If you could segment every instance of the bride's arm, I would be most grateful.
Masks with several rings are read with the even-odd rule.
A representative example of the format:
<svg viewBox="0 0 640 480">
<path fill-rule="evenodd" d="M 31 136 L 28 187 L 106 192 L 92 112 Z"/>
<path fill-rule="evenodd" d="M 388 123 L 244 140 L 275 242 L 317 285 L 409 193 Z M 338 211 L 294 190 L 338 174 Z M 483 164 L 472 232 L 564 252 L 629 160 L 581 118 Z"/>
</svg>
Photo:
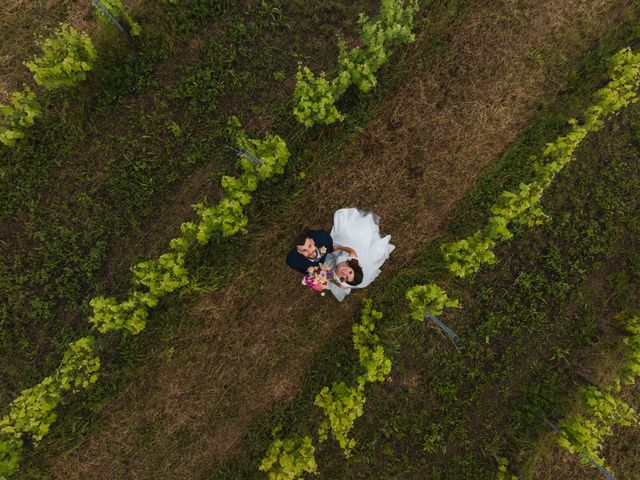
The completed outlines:
<svg viewBox="0 0 640 480">
<path fill-rule="evenodd" d="M 334 250 L 340 250 L 344 251 L 348 253 L 350 257 L 358 259 L 357 254 L 355 250 L 349 247 L 340 245 L 334 243 Z"/>
</svg>

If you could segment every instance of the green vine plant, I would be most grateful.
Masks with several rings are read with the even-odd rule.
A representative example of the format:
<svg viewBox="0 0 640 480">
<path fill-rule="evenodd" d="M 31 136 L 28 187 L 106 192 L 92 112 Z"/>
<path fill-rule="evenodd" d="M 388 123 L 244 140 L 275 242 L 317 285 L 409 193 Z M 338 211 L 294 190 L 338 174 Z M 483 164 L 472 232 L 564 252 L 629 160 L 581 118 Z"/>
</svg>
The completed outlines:
<svg viewBox="0 0 640 480">
<path fill-rule="evenodd" d="M 304 473 L 317 473 L 317 466 L 315 458 L 315 449 L 311 437 L 307 436 L 301 438 L 281 439 L 276 436 L 279 431 L 279 427 L 273 431 L 274 439 L 269 448 L 259 467 L 260 471 L 267 472 L 268 480 L 296 480 L 301 479 Z"/>
<path fill-rule="evenodd" d="M 358 353 L 360 366 L 366 371 L 360 377 L 364 383 L 368 382 L 372 383 L 385 381 L 388 377 L 392 366 L 391 360 L 385 356 L 384 348 L 380 343 L 379 337 L 375 332 L 375 322 L 382 319 L 382 313 L 373 309 L 371 299 L 365 299 L 364 304 L 359 323 L 355 323 L 352 327 L 352 337 L 355 349 Z"/>
<path fill-rule="evenodd" d="M 616 425 L 626 426 L 639 425 L 636 413 L 627 403 L 620 399 L 618 395 L 621 389 L 619 380 L 615 380 L 611 385 L 601 391 L 595 387 L 586 387 L 581 390 L 581 399 L 580 404 L 581 412 L 567 417 L 559 422 L 560 434 L 558 438 L 558 443 L 570 452 L 578 455 L 581 461 L 586 464 L 592 462 L 605 468 L 605 462 L 600 453 L 605 438 L 613 434 L 612 428 Z"/>
<path fill-rule="evenodd" d="M 127 13 L 121 0 L 100 0 L 100 2 L 107 11 L 116 19 L 123 19 L 126 23 L 132 36 L 139 36 L 141 32 L 141 26 Z M 96 13 L 99 19 L 105 24 L 109 24 L 111 21 L 107 15 L 94 3 Z"/>
<path fill-rule="evenodd" d="M 344 117 L 335 106 L 336 101 L 349 85 L 348 75 L 339 76 L 333 81 L 328 81 L 324 73 L 317 76 L 307 67 L 299 63 L 296 75 L 296 84 L 294 92 L 294 105 L 293 114 L 299 122 L 309 128 L 316 123 L 331 124 L 337 121 L 342 121 Z"/>
<path fill-rule="evenodd" d="M 8 413 L 0 419 L 0 478 L 5 478 L 11 475 L 17 470 L 24 442 L 27 436 L 36 445 L 49 431 L 51 424 L 55 422 L 57 416 L 54 410 L 60 403 L 67 392 L 76 393 L 87 388 L 97 381 L 100 367 L 100 360 L 94 353 L 95 341 L 93 337 L 83 337 L 69 345 L 58 368 L 53 375 L 46 377 L 38 384 L 25 390 L 11 402 Z"/>
<path fill-rule="evenodd" d="M 240 166 L 243 172 L 239 177 L 224 176 L 221 181 L 225 196 L 216 204 L 210 207 L 200 203 L 194 206 L 200 221 L 184 223 L 181 227 L 182 236 L 170 240 L 170 251 L 161 255 L 157 258 L 139 263 L 132 268 L 134 289 L 129 292 L 125 300 L 119 301 L 112 297 L 97 296 L 89 302 L 93 312 L 89 320 L 99 332 L 104 333 L 114 330 L 124 330 L 131 334 L 137 334 L 144 330 L 150 309 L 156 307 L 160 299 L 166 295 L 189 284 L 189 274 L 185 264 L 185 256 L 195 243 L 206 244 L 215 231 L 226 237 L 245 232 L 248 221 L 245 211 L 247 206 L 251 201 L 251 196 L 261 182 L 283 173 L 290 155 L 285 141 L 276 135 L 267 135 L 264 140 L 249 139 L 241 128 L 237 118 L 232 118 L 231 122 L 236 140 L 236 146 L 250 153 L 256 159 L 260 159 L 258 164 L 245 157 L 240 158 Z"/>
<path fill-rule="evenodd" d="M 351 85 L 355 85 L 363 92 L 368 92 L 377 84 L 376 73 L 386 63 L 390 48 L 405 43 L 413 42 L 415 37 L 412 32 L 414 15 L 419 9 L 418 0 L 409 0 L 405 6 L 405 0 L 382 0 L 380 12 L 376 19 L 371 20 L 361 13 L 359 20 L 361 27 L 361 41 L 364 47 L 349 48 L 344 40 L 339 41 L 338 71 L 334 79 L 328 81 L 324 73 L 317 76 L 307 67 L 299 64 L 294 93 L 294 106 L 293 113 L 298 122 L 308 127 L 318 123 L 329 125 L 337 121 L 341 121 L 345 118 L 337 109 L 335 104 Z"/>
<path fill-rule="evenodd" d="M 365 401 L 364 388 L 367 382 L 381 382 L 388 379 L 391 369 L 392 363 L 390 358 L 386 357 L 383 346 L 379 344 L 379 337 L 374 333 L 375 327 L 375 321 L 382 319 L 382 313 L 373 309 L 371 300 L 366 298 L 359 322 L 352 327 L 354 347 L 359 355 L 360 366 L 364 369 L 364 373 L 357 377 L 355 386 L 349 386 L 342 382 L 334 383 L 330 387 L 324 387 L 316 397 L 315 404 L 323 410 L 325 416 L 318 431 L 320 442 L 328 439 L 329 433 L 338 442 L 344 453 L 348 458 L 357 441 L 348 436 L 355 422 L 363 414 Z"/>
<path fill-rule="evenodd" d="M 633 385 L 640 374 L 640 316 L 630 316 L 623 314 L 618 317 L 627 332 L 623 340 L 625 359 L 621 367 L 621 379 L 617 378 L 608 386 L 601 390 L 592 386 L 580 389 L 580 405 L 579 412 L 570 416 L 559 422 L 560 435 L 557 440 L 561 446 L 571 452 L 577 454 L 582 462 L 605 467 L 605 461 L 600 454 L 605 439 L 613 434 L 613 427 L 617 425 L 625 426 L 640 425 L 637 414 L 630 405 L 619 398 L 622 382 L 628 385 Z"/>
<path fill-rule="evenodd" d="M 623 382 L 628 385 L 634 384 L 638 376 L 640 376 L 640 316 L 635 316 L 623 320 L 623 325 L 627 334 L 623 341 L 625 346 L 625 352 L 626 360 L 623 365 L 622 369 L 623 377 Z"/>
<path fill-rule="evenodd" d="M 15 473 L 19 467 L 23 443 L 21 440 L 17 440 L 14 436 L 0 431 L 0 478 L 4 479 Z"/>
<path fill-rule="evenodd" d="M 248 152 L 260 161 L 256 164 L 244 156 L 239 160 L 243 173 L 238 177 L 223 176 L 221 183 L 226 195 L 218 204 L 208 207 L 201 202 L 194 207 L 200 218 L 200 222 L 196 224 L 191 222 L 182 225 L 183 238 L 172 243 L 172 249 L 179 251 L 183 243 L 192 241 L 194 236 L 201 245 L 208 242 L 213 232 L 218 230 L 224 236 L 231 236 L 239 233 L 245 233 L 248 220 L 244 212 L 246 206 L 250 203 L 252 192 L 256 190 L 259 183 L 267 180 L 277 175 L 281 175 L 290 157 L 290 153 L 284 140 L 277 135 L 267 135 L 263 140 L 249 139 L 239 126 L 237 118 L 232 116 L 231 123 L 235 125 L 236 146 Z"/>
<path fill-rule="evenodd" d="M 40 45 L 43 52 L 42 56 L 36 56 L 31 62 L 24 62 L 25 66 L 34 74 L 34 79 L 37 84 L 49 89 L 56 89 L 73 86 L 86 79 L 86 72 L 92 69 L 97 53 L 88 35 L 82 34 L 67 24 L 62 24 L 50 37 L 44 40 Z"/>
<path fill-rule="evenodd" d="M 441 250 L 449 271 L 456 276 L 463 278 L 475 273 L 485 264 L 493 264 L 496 260 L 494 249 L 498 241 L 510 239 L 513 235 L 509 228 L 513 223 L 532 227 L 548 219 L 540 205 L 543 194 L 558 173 L 573 160 L 576 150 L 588 134 L 596 132 L 604 126 L 606 120 L 621 109 L 638 101 L 637 91 L 640 86 L 640 54 L 635 54 L 627 47 L 613 56 L 609 83 L 594 95 L 595 103 L 585 111 L 583 124 L 579 124 L 576 119 L 569 119 L 570 130 L 567 134 L 559 137 L 553 142 L 546 145 L 541 158 L 534 166 L 534 181 L 527 184 L 521 183 L 516 190 L 503 192 L 496 203 L 491 208 L 492 215 L 485 226 L 468 237 L 459 241 L 442 245 Z"/>
<path fill-rule="evenodd" d="M 441 315 L 445 308 L 460 308 L 460 302 L 456 299 L 450 299 L 444 290 L 436 284 L 433 283 L 425 285 L 418 285 L 411 288 L 407 291 L 405 296 L 410 304 L 411 317 L 416 320 L 424 321 L 425 311 L 429 311 L 432 315 L 437 316 Z"/>
<path fill-rule="evenodd" d="M 414 14 L 418 11 L 419 7 L 417 0 L 411 0 L 405 7 L 402 1 L 394 0 L 383 0 L 379 16 L 375 21 L 370 21 L 364 14 L 360 15 L 359 22 L 362 26 L 361 38 L 365 48 L 357 47 L 349 49 L 343 39 L 339 43 L 339 71 L 348 73 L 352 83 L 363 92 L 367 92 L 377 85 L 375 74 L 386 62 L 388 55 L 387 51 L 391 48 L 406 43 L 410 43 L 415 40 L 415 36 L 412 32 Z"/>
<path fill-rule="evenodd" d="M 354 324 L 352 328 L 354 347 L 359 356 L 359 363 L 364 372 L 356 378 L 354 387 L 342 382 L 335 382 L 329 387 L 323 387 L 314 400 L 314 404 L 322 409 L 324 417 L 318 430 L 318 437 L 320 442 L 326 441 L 330 435 L 337 441 L 346 456 L 349 457 L 357 442 L 349 436 L 355 421 L 363 415 L 365 402 L 364 390 L 366 383 L 381 382 L 388 379 L 392 364 L 391 359 L 387 357 L 375 331 L 375 322 L 382 318 L 382 313 L 373 309 L 371 299 L 365 299 L 359 322 Z M 282 440 L 275 436 L 279 432 L 278 428 L 274 432 L 274 439 L 259 467 L 261 471 L 267 472 L 270 480 L 286 480 L 299 478 L 302 473 L 314 473 L 317 467 L 313 454 L 312 440 L 309 436 L 299 439 Z"/>
<path fill-rule="evenodd" d="M 330 433 L 339 444 L 347 458 L 351 455 L 351 450 L 356 446 L 356 440 L 348 437 L 355 422 L 364 412 L 364 406 L 366 399 L 364 395 L 364 381 L 359 380 L 355 386 L 348 386 L 343 382 L 333 383 L 331 388 L 325 386 L 315 398 L 315 405 L 321 408 L 325 416 L 318 431 L 320 442 L 327 440 Z"/>
<path fill-rule="evenodd" d="M 41 111 L 39 102 L 36 99 L 35 93 L 31 91 L 29 87 L 25 85 L 22 92 L 13 92 L 11 95 L 11 105 L 6 105 L 0 104 L 0 142 L 7 146 L 15 146 L 17 140 L 25 136 L 23 130 L 33 125 L 35 119 L 39 116 Z"/>
</svg>

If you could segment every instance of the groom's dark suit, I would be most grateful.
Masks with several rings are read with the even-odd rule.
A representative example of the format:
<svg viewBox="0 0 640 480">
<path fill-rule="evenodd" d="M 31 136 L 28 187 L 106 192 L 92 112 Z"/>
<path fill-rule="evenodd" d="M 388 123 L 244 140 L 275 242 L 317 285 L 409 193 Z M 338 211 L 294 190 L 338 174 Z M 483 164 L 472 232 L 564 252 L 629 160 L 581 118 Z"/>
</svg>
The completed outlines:
<svg viewBox="0 0 640 480">
<path fill-rule="evenodd" d="M 306 237 L 313 240 L 317 249 L 319 250 L 323 247 L 327 248 L 325 254 L 320 254 L 313 260 L 308 259 L 299 253 L 295 247 L 286 257 L 286 262 L 289 267 L 302 273 L 302 274 L 306 274 L 309 267 L 318 265 L 324 261 L 327 253 L 332 253 L 334 250 L 333 241 L 329 233 L 324 230 L 319 230 L 315 231 L 309 231 L 305 233 Z"/>
</svg>

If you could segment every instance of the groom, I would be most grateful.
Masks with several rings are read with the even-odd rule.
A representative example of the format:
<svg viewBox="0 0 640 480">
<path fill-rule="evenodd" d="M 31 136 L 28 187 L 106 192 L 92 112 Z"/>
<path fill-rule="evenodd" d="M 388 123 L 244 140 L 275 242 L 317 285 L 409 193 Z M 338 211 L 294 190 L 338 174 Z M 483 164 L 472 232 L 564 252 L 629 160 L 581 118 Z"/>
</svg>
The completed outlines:
<svg viewBox="0 0 640 480">
<path fill-rule="evenodd" d="M 329 233 L 324 230 L 317 230 L 315 231 L 308 231 L 296 238 L 294 242 L 294 247 L 289 253 L 286 258 L 286 262 L 289 267 L 303 274 L 307 274 L 307 269 L 312 266 L 316 266 L 325 261 L 326 253 L 332 253 L 334 250 L 333 240 Z"/>
</svg>

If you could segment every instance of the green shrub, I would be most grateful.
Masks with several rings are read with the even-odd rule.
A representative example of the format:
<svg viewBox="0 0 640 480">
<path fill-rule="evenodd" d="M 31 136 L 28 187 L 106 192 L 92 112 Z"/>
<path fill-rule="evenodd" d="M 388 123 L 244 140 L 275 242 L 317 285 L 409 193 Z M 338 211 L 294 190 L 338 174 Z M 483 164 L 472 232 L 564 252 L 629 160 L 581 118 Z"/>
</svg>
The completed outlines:
<svg viewBox="0 0 640 480">
<path fill-rule="evenodd" d="M 620 382 L 617 380 L 603 391 L 593 387 L 583 388 L 581 392 L 580 412 L 558 422 L 561 434 L 558 438 L 558 443 L 570 452 L 578 454 L 581 461 L 586 464 L 592 461 L 600 466 L 604 466 L 604 460 L 600 455 L 604 438 L 613 434 L 612 428 L 616 425 L 628 426 L 639 424 L 636 414 L 632 407 L 619 398 Z"/>
<path fill-rule="evenodd" d="M 353 448 L 356 444 L 356 440 L 347 437 L 357 419 L 363 414 L 365 401 L 364 392 L 364 381 L 359 381 L 356 386 L 349 387 L 343 382 L 333 383 L 331 388 L 325 386 L 316 397 L 314 403 L 323 410 L 325 417 L 318 431 L 320 441 L 326 440 L 330 432 L 343 450 L 345 456 L 349 457 Z"/>
<path fill-rule="evenodd" d="M 624 383 L 628 385 L 634 384 L 638 376 L 640 376 L 640 316 L 632 316 L 634 317 L 624 319 L 623 324 L 627 334 L 624 339 L 626 360 L 625 361 L 622 368 L 624 377 L 623 378 Z"/>
<path fill-rule="evenodd" d="M 411 0 L 405 5 L 404 0 L 382 0 L 380 13 L 374 21 L 361 14 L 359 22 L 362 26 L 361 39 L 364 47 L 348 48 L 343 40 L 339 41 L 338 71 L 336 77 L 329 81 L 322 72 L 318 77 L 307 67 L 299 66 L 296 76 L 296 84 L 294 94 L 294 115 L 299 122 L 308 127 L 318 123 L 331 124 L 344 118 L 334 105 L 352 83 L 365 93 L 371 90 L 377 83 L 375 75 L 388 58 L 388 51 L 392 46 L 413 41 L 415 37 L 411 31 L 413 24 L 413 17 L 419 6 L 417 0 Z"/>
<path fill-rule="evenodd" d="M 62 24 L 59 29 L 54 32 L 53 36 L 44 40 L 40 45 L 43 51 L 43 55 L 37 56 L 30 62 L 24 63 L 34 75 L 34 79 L 38 84 L 50 89 L 55 89 L 72 86 L 85 79 L 87 71 L 91 70 L 97 54 L 89 37 L 85 34 L 80 34 L 72 27 L 67 24 Z"/>
<path fill-rule="evenodd" d="M 354 348 L 358 352 L 360 365 L 366 371 L 361 376 L 359 381 L 366 382 L 381 382 L 386 380 L 391 370 L 392 363 L 390 358 L 386 357 L 383 346 L 380 344 L 378 335 L 374 333 L 375 327 L 375 320 L 380 320 L 382 317 L 382 313 L 377 311 L 372 308 L 372 301 L 366 298 L 359 323 L 355 323 L 352 328 Z"/>
<path fill-rule="evenodd" d="M 74 393 L 87 388 L 97 381 L 100 367 L 100 360 L 94 353 L 95 341 L 93 337 L 83 337 L 69 345 L 58 368 L 53 375 L 46 377 L 38 384 L 25 390 L 15 399 L 11 402 L 8 413 L 0 419 L 0 474 L 5 478 L 16 470 L 18 466 L 23 439 L 26 435 L 36 444 L 46 435 L 57 416 L 54 410 L 61 402 L 65 393 L 70 392 Z"/>
<path fill-rule="evenodd" d="M 335 108 L 335 103 L 339 97 L 338 92 L 342 89 L 336 88 L 340 83 L 328 81 L 323 73 L 317 76 L 307 67 L 299 66 L 296 76 L 296 83 L 294 93 L 294 108 L 293 113 L 296 119 L 305 126 L 310 127 L 316 123 L 331 124 L 337 121 L 343 121 L 343 115 Z"/>
<path fill-rule="evenodd" d="M 40 115 L 40 104 L 36 99 L 35 94 L 25 85 L 22 92 L 13 92 L 11 95 L 11 105 L 0 105 L 0 142 L 8 146 L 14 146 L 17 140 L 24 136 L 23 129 L 33 125 L 35 118 Z"/>
<path fill-rule="evenodd" d="M 442 288 L 435 284 L 431 283 L 426 285 L 418 285 L 411 288 L 406 292 L 406 298 L 410 303 L 411 315 L 415 320 L 424 321 L 425 311 L 429 311 L 432 315 L 437 316 L 441 314 L 445 308 L 459 308 L 460 304 L 458 300 L 454 299 L 449 299 L 446 293 Z"/>
<path fill-rule="evenodd" d="M 12 475 L 18 469 L 21 456 L 23 443 L 22 440 L 17 439 L 12 435 L 0 431 L 0 478 L 4 479 Z"/>
<path fill-rule="evenodd" d="M 260 465 L 259 470 L 267 473 L 269 480 L 294 480 L 302 478 L 302 474 L 307 473 L 316 473 L 317 467 L 314 454 L 315 450 L 312 440 L 308 435 L 303 438 L 287 439 L 283 440 L 279 438 L 274 439 Z"/>
</svg>

